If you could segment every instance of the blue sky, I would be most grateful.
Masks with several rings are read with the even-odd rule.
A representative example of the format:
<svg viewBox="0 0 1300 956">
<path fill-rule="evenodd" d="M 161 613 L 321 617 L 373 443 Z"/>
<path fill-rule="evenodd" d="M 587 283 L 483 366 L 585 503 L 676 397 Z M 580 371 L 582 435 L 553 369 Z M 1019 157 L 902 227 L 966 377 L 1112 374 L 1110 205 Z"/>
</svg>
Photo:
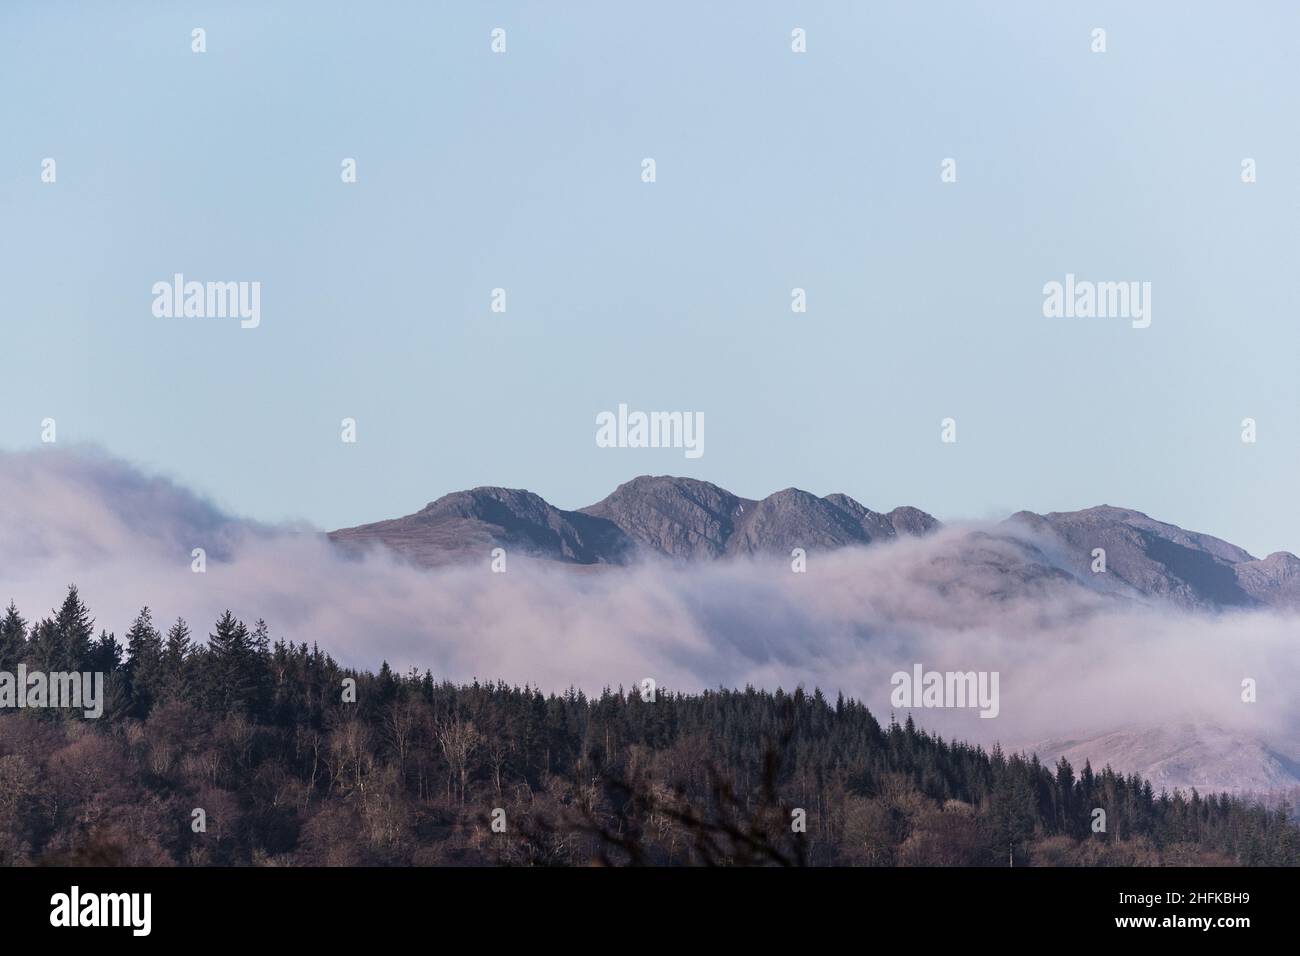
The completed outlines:
<svg viewBox="0 0 1300 956">
<path fill-rule="evenodd" d="M 6 3 L 0 14 L 0 254 L 5 305 L 0 324 L 0 449 L 38 445 L 42 418 L 56 418 L 60 445 L 86 441 L 184 482 L 240 515 L 337 527 L 409 512 L 448 491 L 486 483 L 530 488 L 563 508 L 589 504 L 637 473 L 693 475 L 754 498 L 788 486 L 850 494 L 877 510 L 912 503 L 948 520 L 1115 504 L 1227 538 L 1257 553 L 1300 549 L 1300 377 L 1296 253 L 1300 246 L 1300 90 L 1295 69 L 1300 10 L 1295 4 L 660 3 L 638 7 L 592 3 Z M 151 285 L 179 271 L 191 279 L 261 281 L 262 324 L 153 317 Z M 1065 277 L 1152 282 L 1152 324 L 1042 317 L 1042 286 Z M 596 448 L 594 416 L 623 402 L 635 409 L 703 411 L 706 451 Z M 339 441 L 341 418 L 358 420 L 357 444 Z M 941 444 L 939 421 L 957 419 L 958 443 Z M 342 158 L 357 158 L 359 182 L 340 182 Z M 794 26 L 808 30 L 808 53 L 789 51 Z M 507 289 L 508 312 L 489 312 L 492 288 Z M 939 162 L 956 158 L 958 182 L 940 183 Z M 794 286 L 807 288 L 808 313 L 790 312 Z M 1241 443 L 1240 420 L 1257 419 L 1258 442 Z M 1258 183 L 1240 182 L 1242 158 L 1257 160 Z M 492 28 L 507 30 L 507 54 L 490 52 Z M 192 28 L 207 30 L 207 53 L 190 52 Z M 640 182 L 642 158 L 657 160 L 657 183 Z M 1107 30 L 1107 52 L 1089 51 L 1092 28 Z M 57 160 L 57 183 L 40 182 L 43 158 Z"/>
</svg>

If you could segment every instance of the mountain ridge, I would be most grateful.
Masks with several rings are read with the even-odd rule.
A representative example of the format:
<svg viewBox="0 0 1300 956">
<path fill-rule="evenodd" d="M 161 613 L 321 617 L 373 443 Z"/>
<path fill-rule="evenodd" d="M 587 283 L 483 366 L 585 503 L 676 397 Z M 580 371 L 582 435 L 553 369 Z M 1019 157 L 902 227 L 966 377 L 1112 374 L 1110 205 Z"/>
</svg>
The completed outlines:
<svg viewBox="0 0 1300 956">
<path fill-rule="evenodd" d="M 796 547 L 810 554 L 927 536 L 944 527 L 934 516 L 909 505 L 878 513 L 841 492 L 820 497 L 792 486 L 759 499 L 744 498 L 702 479 L 643 475 L 622 483 L 601 501 L 575 510 L 559 509 L 528 490 L 483 486 L 442 496 L 411 515 L 328 532 L 329 539 L 352 554 L 382 545 L 418 566 L 432 567 L 484 559 L 494 547 L 570 566 L 621 566 L 648 557 L 693 561 L 764 555 L 788 557 Z M 988 556 L 989 535 L 1005 537 L 1015 546 L 1015 558 L 998 557 L 1008 579 L 997 586 L 1013 594 L 1018 583 L 1065 578 L 1102 593 L 1161 601 L 1196 610 L 1300 606 L 1300 557 L 1279 550 L 1262 559 L 1220 538 L 1159 521 L 1137 510 L 1104 504 L 1072 512 L 1016 512 L 990 529 L 970 532 L 954 553 L 942 558 L 959 577 L 965 561 L 975 567 Z"/>
<path fill-rule="evenodd" d="M 841 492 L 823 497 L 790 487 L 760 499 L 746 499 L 703 480 L 648 475 L 625 482 L 599 502 L 574 510 L 559 509 L 529 490 L 486 486 L 448 493 L 413 514 L 328 532 L 329 539 L 354 552 L 379 543 L 420 565 L 436 566 L 483 554 L 485 547 L 521 548 L 528 556 L 570 564 L 625 564 L 647 554 L 690 560 L 746 554 L 788 554 L 790 548 L 823 549 L 866 544 L 903 536 L 920 536 L 940 526 L 936 519 L 917 508 L 902 505 L 887 513 L 875 512 Z"/>
</svg>

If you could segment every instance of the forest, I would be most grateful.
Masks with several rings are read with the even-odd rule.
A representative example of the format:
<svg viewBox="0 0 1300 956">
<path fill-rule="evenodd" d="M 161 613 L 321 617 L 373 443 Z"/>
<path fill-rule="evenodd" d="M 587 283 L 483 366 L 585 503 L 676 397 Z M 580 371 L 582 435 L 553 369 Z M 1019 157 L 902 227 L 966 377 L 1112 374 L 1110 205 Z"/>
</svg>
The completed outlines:
<svg viewBox="0 0 1300 956">
<path fill-rule="evenodd" d="M 489 683 L 454 684 L 425 673 L 345 669 L 318 647 L 273 638 L 264 620 L 247 625 L 227 611 L 204 638 L 180 619 L 164 626 L 143 608 L 121 640 L 101 629 L 73 585 L 58 610 L 29 623 L 11 602 L 0 623 L 0 670 L 95 671 L 106 675 L 102 717 L 49 708 L 0 712 L 0 863 L 7 865 L 239 866 L 512 865 L 1038 866 L 1295 865 L 1300 858 L 1300 833 L 1289 807 L 1224 795 L 1154 792 L 1149 782 L 1130 776 L 945 740 L 916 727 L 910 716 L 883 724 L 857 701 L 805 691 L 721 690 L 700 693 L 607 689 L 598 696 Z"/>
</svg>

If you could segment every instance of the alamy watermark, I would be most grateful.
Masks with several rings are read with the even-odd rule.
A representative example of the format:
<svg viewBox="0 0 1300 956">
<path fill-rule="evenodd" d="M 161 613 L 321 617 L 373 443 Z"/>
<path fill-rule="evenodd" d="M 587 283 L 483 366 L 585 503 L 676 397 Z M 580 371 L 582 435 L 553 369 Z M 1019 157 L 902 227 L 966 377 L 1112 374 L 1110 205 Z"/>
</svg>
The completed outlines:
<svg viewBox="0 0 1300 956">
<path fill-rule="evenodd" d="M 130 928 L 134 937 L 148 936 L 151 931 L 151 892 L 112 893 L 81 892 L 79 885 L 72 885 L 68 893 L 55 893 L 50 899 L 51 911 L 49 921 L 51 926 L 58 928 L 97 927 L 121 927 Z"/>
<path fill-rule="evenodd" d="M 1050 318 L 1117 318 L 1132 319 L 1132 328 L 1147 328 L 1151 323 L 1151 282 L 1125 281 L 1096 282 L 1088 280 L 1076 280 L 1074 273 L 1067 273 L 1064 283 L 1051 280 L 1043 286 L 1043 316 Z"/>
<path fill-rule="evenodd" d="M 685 458 L 698 459 L 704 454 L 703 441 L 704 420 L 702 412 L 629 412 L 627 404 L 619 403 L 617 413 L 602 410 L 596 417 L 596 446 L 603 448 L 685 448 Z"/>
<path fill-rule="evenodd" d="M 1000 711 L 999 696 L 999 672 L 951 672 L 925 671 L 922 664 L 916 663 L 911 673 L 902 671 L 895 672 L 891 678 L 891 705 L 896 708 L 980 708 L 980 718 L 995 718 Z"/>
<path fill-rule="evenodd" d="M 151 289 L 153 295 L 152 314 L 159 318 L 239 318 L 241 329 L 257 328 L 260 323 L 260 281 L 186 281 L 182 273 L 175 273 L 171 282 L 163 281 L 155 282 Z"/>
<path fill-rule="evenodd" d="M 105 675 L 101 672 L 56 672 L 28 671 L 26 664 L 18 664 L 17 673 L 0 670 L 0 708 L 55 708 L 82 709 L 84 718 L 93 719 L 102 717 L 104 698 L 103 689 Z"/>
</svg>

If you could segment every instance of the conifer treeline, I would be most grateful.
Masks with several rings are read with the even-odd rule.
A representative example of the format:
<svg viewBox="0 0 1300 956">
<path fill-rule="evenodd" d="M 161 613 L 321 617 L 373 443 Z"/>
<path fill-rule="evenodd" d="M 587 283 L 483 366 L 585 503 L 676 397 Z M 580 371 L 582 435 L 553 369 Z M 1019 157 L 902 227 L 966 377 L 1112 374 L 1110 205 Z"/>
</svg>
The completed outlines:
<svg viewBox="0 0 1300 956">
<path fill-rule="evenodd" d="M 389 864 L 786 863 L 878 865 L 1039 865 L 1207 864 L 1292 865 L 1300 860 L 1300 833 L 1286 806 L 1272 809 L 1225 795 L 1156 793 L 1140 777 L 1057 764 L 943 740 L 915 727 L 911 718 L 883 726 L 859 702 L 812 693 L 756 690 L 658 694 L 650 703 L 638 693 L 554 694 L 497 684 L 454 685 L 425 674 L 395 675 L 386 664 L 375 674 L 344 669 L 319 648 L 272 639 L 264 621 L 250 628 L 226 611 L 203 642 L 179 619 L 163 632 L 145 607 L 126 633 L 126 646 L 100 630 L 73 586 L 57 613 L 29 625 L 11 603 L 0 625 L 0 668 L 106 672 L 104 717 L 91 721 L 59 709 L 0 714 L 0 863 L 63 862 L 122 864 Z M 1092 832 L 1095 807 L 1106 811 L 1106 832 Z M 356 681 L 356 702 L 344 702 L 346 678 Z"/>
</svg>

